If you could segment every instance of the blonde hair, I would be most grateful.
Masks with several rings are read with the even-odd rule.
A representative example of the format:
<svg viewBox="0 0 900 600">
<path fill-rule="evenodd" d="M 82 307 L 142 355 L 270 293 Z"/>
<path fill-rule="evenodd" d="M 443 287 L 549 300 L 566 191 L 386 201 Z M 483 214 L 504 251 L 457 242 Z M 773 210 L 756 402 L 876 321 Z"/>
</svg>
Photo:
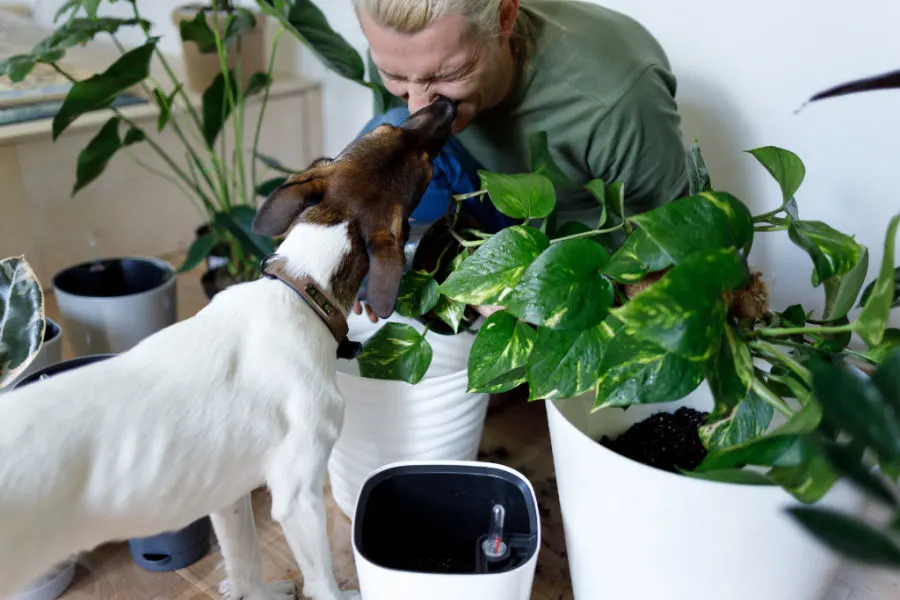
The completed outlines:
<svg viewBox="0 0 900 600">
<path fill-rule="evenodd" d="M 488 37 L 497 35 L 499 31 L 500 7 L 503 0 L 352 0 L 356 10 L 364 12 L 382 26 L 406 33 L 413 34 L 421 31 L 443 16 L 455 14 L 466 16 L 473 31 Z M 517 30 L 519 23 L 522 19 L 517 17 Z M 523 13 L 519 11 L 520 18 Z"/>
</svg>

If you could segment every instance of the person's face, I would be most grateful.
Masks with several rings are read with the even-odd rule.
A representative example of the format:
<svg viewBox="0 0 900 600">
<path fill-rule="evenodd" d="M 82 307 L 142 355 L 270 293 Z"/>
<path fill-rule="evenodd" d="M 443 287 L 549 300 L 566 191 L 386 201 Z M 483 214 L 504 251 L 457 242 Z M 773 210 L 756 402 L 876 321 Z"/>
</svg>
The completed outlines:
<svg viewBox="0 0 900 600">
<path fill-rule="evenodd" d="M 363 32 L 369 43 L 373 61 L 386 87 L 390 93 L 405 100 L 411 113 L 430 103 L 439 95 L 458 101 L 458 114 L 453 131 L 458 132 L 468 126 L 479 112 L 498 103 L 502 98 L 504 82 L 502 77 L 501 42 L 497 39 L 492 40 L 481 38 L 471 30 L 465 18 L 459 15 L 448 15 L 440 18 L 427 28 L 415 34 L 405 34 L 379 25 L 367 14 L 360 12 L 359 19 Z"/>
</svg>

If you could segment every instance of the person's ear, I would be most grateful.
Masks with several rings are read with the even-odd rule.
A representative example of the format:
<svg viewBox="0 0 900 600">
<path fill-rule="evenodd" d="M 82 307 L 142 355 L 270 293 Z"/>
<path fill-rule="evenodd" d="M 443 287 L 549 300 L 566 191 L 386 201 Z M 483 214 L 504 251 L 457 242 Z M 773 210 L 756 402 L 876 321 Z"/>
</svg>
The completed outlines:
<svg viewBox="0 0 900 600">
<path fill-rule="evenodd" d="M 501 0 L 500 6 L 499 25 L 499 36 L 505 42 L 513 34 L 519 10 L 519 0 Z"/>
<path fill-rule="evenodd" d="M 252 225 L 253 233 L 275 237 L 284 235 L 303 211 L 321 201 L 327 188 L 328 177 L 331 172 L 329 159 L 319 159 L 310 168 L 303 172 L 290 177 L 270 194 L 260 207 Z"/>
</svg>

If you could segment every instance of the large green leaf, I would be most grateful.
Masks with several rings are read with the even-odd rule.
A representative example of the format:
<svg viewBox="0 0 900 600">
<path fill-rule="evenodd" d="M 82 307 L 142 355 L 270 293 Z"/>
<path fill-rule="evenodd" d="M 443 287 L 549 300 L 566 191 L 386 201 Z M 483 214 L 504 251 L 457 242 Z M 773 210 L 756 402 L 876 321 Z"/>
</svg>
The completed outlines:
<svg viewBox="0 0 900 600">
<path fill-rule="evenodd" d="M 114 116 L 108 120 L 86 146 L 80 152 L 77 159 L 76 178 L 71 194 L 75 194 L 95 179 L 102 173 L 113 156 L 123 145 L 118 133 L 119 118 Z"/>
<path fill-rule="evenodd" d="M 878 275 L 862 309 L 854 324 L 854 328 L 859 336 L 870 348 L 879 345 L 882 340 L 889 319 L 896 289 L 894 261 L 896 235 L 900 221 L 900 213 L 891 219 L 886 232 L 882 262 Z"/>
<path fill-rule="evenodd" d="M 724 248 L 733 248 L 746 253 L 752 245 L 753 235 L 752 216 L 746 206 L 733 196 L 725 192 L 714 191 L 675 200 L 651 211 L 632 216 L 630 219 L 647 232 L 649 236 L 676 264 L 696 254 L 704 254 Z"/>
<path fill-rule="evenodd" d="M 207 11 L 199 10 L 192 20 L 183 20 L 179 22 L 179 30 L 182 41 L 195 43 L 199 52 L 203 54 L 216 53 L 217 49 L 214 32 L 210 26 L 210 22 L 215 23 L 215 18 L 211 16 L 207 21 Z M 252 12 L 244 8 L 236 7 L 232 13 L 226 16 L 220 14 L 218 17 L 220 32 L 223 25 L 225 33 L 222 42 L 226 48 L 248 31 L 252 30 L 256 24 L 256 18 Z"/>
<path fill-rule="evenodd" d="M 608 319 L 604 324 L 606 336 L 611 338 L 604 353 L 597 385 L 597 394 L 594 409 L 607 407 L 669 402 L 681 399 L 697 388 L 704 379 L 703 364 L 685 359 L 628 333 L 621 324 Z"/>
<path fill-rule="evenodd" d="M 856 265 L 845 274 L 832 276 L 824 281 L 825 299 L 826 300 L 823 315 L 823 320 L 834 320 L 841 319 L 847 315 L 852 308 L 861 289 L 868 271 L 869 259 L 868 249 L 864 246 L 860 245 L 862 252 L 859 260 Z"/>
<path fill-rule="evenodd" d="M 363 349 L 357 359 L 361 376 L 366 378 L 377 379 L 397 380 L 412 384 L 416 384 L 423 378 L 431 363 L 433 354 L 430 344 L 415 328 L 405 324 L 388 322 L 363 344 Z"/>
<path fill-rule="evenodd" d="M 658 281 L 620 307 L 614 308 L 611 312 L 638 336 L 661 347 L 667 351 L 691 360 L 706 360 L 716 351 L 725 322 L 726 310 L 723 292 L 739 286 L 745 272 L 741 258 L 732 250 L 720 249 L 685 259 L 669 271 Z"/>
<path fill-rule="evenodd" d="M 149 76 L 150 62 L 158 40 L 154 37 L 144 44 L 127 52 L 120 57 L 102 73 L 75 83 L 67 94 L 52 123 L 52 139 L 56 140 L 61 133 L 80 116 L 86 113 L 107 107 L 116 97 Z"/>
<path fill-rule="evenodd" d="M 875 385 L 854 373 L 841 363 L 829 363 L 816 359 L 808 362 L 807 366 L 813 374 L 813 391 L 822 408 L 824 420 L 837 430 L 843 430 L 870 447 L 882 457 L 889 460 L 900 460 L 900 408 L 884 397 Z"/>
<path fill-rule="evenodd" d="M 895 351 L 900 350 L 900 329 L 893 328 L 889 328 L 885 330 L 882 340 L 880 344 L 869 349 L 865 354 L 870 359 L 877 363 L 881 363 L 894 353 Z"/>
<path fill-rule="evenodd" d="M 673 264 L 672 260 L 649 236 L 645 230 L 639 228 L 626 238 L 622 245 L 612 256 L 603 269 L 604 274 L 613 279 L 622 283 L 634 283 L 640 280 L 648 273 L 662 271 Z"/>
<path fill-rule="evenodd" d="M 228 81 L 226 87 L 226 75 L 220 72 L 202 95 L 202 118 L 204 139 L 208 145 L 212 147 L 230 115 L 237 96 L 237 82 L 231 69 L 227 74 Z M 227 100 L 229 96 L 231 100 Z"/>
<path fill-rule="evenodd" d="M 441 295 L 433 309 L 434 313 L 456 333 L 459 331 L 459 327 L 465 315 L 466 304 L 453 300 L 445 296 Z"/>
<path fill-rule="evenodd" d="M 891 305 L 892 308 L 900 307 L 900 266 L 894 269 L 894 284 L 893 299 Z M 860 297 L 859 306 L 861 307 L 866 304 L 875 286 L 876 281 L 871 281 L 866 287 Z"/>
<path fill-rule="evenodd" d="M 8 77 L 13 83 L 18 83 L 24 80 L 32 71 L 36 63 L 32 56 L 27 54 L 11 55 L 0 62 L 0 76 Z"/>
<path fill-rule="evenodd" d="M 538 174 L 546 176 L 555 186 L 564 187 L 571 185 L 571 181 L 560 168 L 551 156 L 549 148 L 548 135 L 546 131 L 537 131 L 529 136 L 528 140 L 530 153 L 530 167 L 532 172 Z"/>
<path fill-rule="evenodd" d="M 879 474 L 874 473 L 868 465 L 862 463 L 865 448 L 858 448 L 848 444 L 840 444 L 824 439 L 819 446 L 825 458 L 836 473 L 848 479 L 855 485 L 880 501 L 896 508 L 899 504 L 895 493 Z"/>
<path fill-rule="evenodd" d="M 768 476 L 774 480 L 783 488 L 801 502 L 809 504 L 819 502 L 837 480 L 837 475 L 822 455 L 811 451 L 799 464 L 787 466 L 776 466 L 769 471 Z"/>
<path fill-rule="evenodd" d="M 689 183 L 689 195 L 696 195 L 703 192 L 712 191 L 712 186 L 709 173 L 708 168 L 702 155 L 698 141 L 695 138 L 686 156 L 686 160 Z"/>
<path fill-rule="evenodd" d="M 331 27 L 321 9 L 311 0 L 294 0 L 290 2 L 283 0 L 257 0 L 257 4 L 263 12 L 277 19 L 283 27 L 296 37 L 305 45 L 331 70 L 345 78 L 362 83 L 365 75 L 365 66 L 359 53 L 339 34 Z"/>
<path fill-rule="evenodd" d="M 606 198 L 606 185 L 602 179 L 597 178 L 590 181 L 585 185 L 585 189 L 596 199 L 601 206 L 601 215 L 596 226 L 598 229 L 606 224 L 608 210 Z"/>
<path fill-rule="evenodd" d="M 887 356 L 871 376 L 871 382 L 878 389 L 885 404 L 893 407 L 894 415 L 900 414 L 900 351 L 894 351 Z"/>
<path fill-rule="evenodd" d="M 747 151 L 761 163 L 777 182 L 782 191 L 783 207 L 791 200 L 804 180 L 806 173 L 805 167 L 801 159 L 794 153 L 785 149 L 773 146 L 766 146 Z"/>
<path fill-rule="evenodd" d="M 538 219 L 546 217 L 553 211 L 556 203 L 555 191 L 551 180 L 544 175 L 531 173 L 521 174 L 507 174 L 491 172 L 481 170 L 479 174 L 482 188 L 487 190 L 493 204 L 501 213 L 514 219 Z"/>
<path fill-rule="evenodd" d="M 896 532 L 892 532 L 882 527 L 876 528 L 853 516 L 843 514 L 832 509 L 817 507 L 799 506 L 786 509 L 797 522 L 806 530 L 836 552 L 850 559 L 873 566 L 900 567 L 900 541 Z"/>
<path fill-rule="evenodd" d="M 717 420 L 707 423 L 700 427 L 699 432 L 701 439 L 706 447 L 712 449 L 734 446 L 763 435 L 771 423 L 774 412 L 773 407 L 767 403 L 753 390 L 749 390 L 737 406 Z"/>
<path fill-rule="evenodd" d="M 860 261 L 863 253 L 863 247 L 851 237 L 838 231 L 821 221 L 792 221 L 788 227 L 788 234 L 792 242 L 809 254 L 814 266 L 811 279 L 812 285 L 816 287 L 831 278 L 844 275 L 852 271 Z"/>
<path fill-rule="evenodd" d="M 543 327 L 539 328 L 527 368 L 527 376 L 530 392 L 530 399 L 550 399 L 571 398 L 584 393 L 594 387 L 599 376 L 605 347 L 609 339 L 606 327 L 599 325 L 578 331 L 559 331 Z"/>
<path fill-rule="evenodd" d="M 401 279 L 395 309 L 399 314 L 409 317 L 418 317 L 432 310 L 438 301 L 438 284 L 430 274 L 419 271 L 406 271 Z"/>
<path fill-rule="evenodd" d="M 15 379 L 29 366 L 40 349 L 43 341 L 45 327 L 44 310 L 44 297 L 39 283 L 30 265 L 23 255 L 0 260 L 0 387 Z"/>
<path fill-rule="evenodd" d="M 219 241 L 218 236 L 213 233 L 209 233 L 196 238 L 189 248 L 185 260 L 177 271 L 179 273 L 188 272 L 196 267 L 209 256 L 213 249 Z"/>
<path fill-rule="evenodd" d="M 580 330 L 600 324 L 606 317 L 614 299 L 614 290 L 611 282 L 602 275 L 601 270 L 610 255 L 600 244 L 588 239 L 571 239 L 552 245 L 538 256 L 528 267 L 508 299 L 507 304 L 510 313 L 530 323 L 560 330 Z"/>
<path fill-rule="evenodd" d="M 526 367 L 535 342 L 536 332 L 526 324 L 521 322 L 505 311 L 500 311 L 491 315 L 479 329 L 470 352 L 468 362 L 468 392 L 499 393 L 513 389 L 526 381 Z"/>
<path fill-rule="evenodd" d="M 531 227 L 518 225 L 505 228 L 485 242 L 456 269 L 440 286 L 439 291 L 450 298 L 463 303 L 477 305 L 495 305 L 503 303 L 513 290 L 528 267 L 549 245 L 549 240 L 546 235 Z"/>
</svg>

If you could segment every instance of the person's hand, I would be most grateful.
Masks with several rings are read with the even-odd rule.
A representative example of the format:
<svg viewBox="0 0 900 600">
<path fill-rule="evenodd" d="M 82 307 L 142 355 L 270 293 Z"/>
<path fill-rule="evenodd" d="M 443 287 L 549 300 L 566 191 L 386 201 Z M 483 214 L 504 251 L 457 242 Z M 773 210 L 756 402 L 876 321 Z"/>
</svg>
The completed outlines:
<svg viewBox="0 0 900 600">
<path fill-rule="evenodd" d="M 480 314 L 486 318 L 490 317 L 494 313 L 504 309 L 506 307 L 491 305 L 487 305 L 483 306 L 473 306 L 474 309 Z"/>
<path fill-rule="evenodd" d="M 372 323 L 378 323 L 378 316 L 371 307 L 367 304 L 363 305 L 363 304 L 358 298 L 354 304 L 352 308 L 353 312 L 358 315 L 361 315 L 363 311 L 363 306 L 365 306 L 365 310 L 369 318 Z"/>
</svg>

